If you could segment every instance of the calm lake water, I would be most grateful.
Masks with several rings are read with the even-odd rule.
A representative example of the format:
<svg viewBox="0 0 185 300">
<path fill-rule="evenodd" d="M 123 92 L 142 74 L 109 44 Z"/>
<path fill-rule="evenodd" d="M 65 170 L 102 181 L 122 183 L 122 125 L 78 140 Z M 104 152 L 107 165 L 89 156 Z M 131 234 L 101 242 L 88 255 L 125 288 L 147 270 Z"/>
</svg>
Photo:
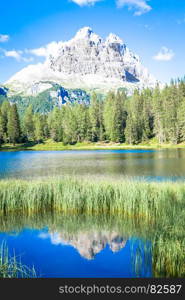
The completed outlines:
<svg viewBox="0 0 185 300">
<path fill-rule="evenodd" d="M 126 224 L 126 220 L 119 220 L 122 223 L 117 224 L 118 220 L 94 220 L 88 216 L 85 220 L 78 215 L 78 220 L 60 216 L 38 217 L 32 220 L 26 219 L 22 215 L 14 219 L 0 218 L 0 242 L 5 241 L 9 247 L 10 253 L 14 253 L 21 258 L 22 263 L 31 266 L 35 266 L 38 276 L 43 277 L 152 277 L 152 255 L 151 251 L 152 239 L 152 229 L 156 235 L 156 231 L 161 229 L 148 228 L 144 226 Z M 174 150 L 107 150 L 85 151 L 34 151 L 0 152 L 0 179 L 9 178 L 38 178 L 36 177 L 75 175 L 92 178 L 123 179 L 129 177 L 150 180 L 185 180 L 185 150 L 181 149 Z"/>
<path fill-rule="evenodd" d="M 168 150 L 106 150 L 84 151 L 28 151 L 6 152 L 0 152 L 0 178 L 16 177 L 27 178 L 49 176 L 54 176 L 75 175 L 89 177 L 117 179 L 121 179 L 125 176 L 137 178 L 143 178 L 151 180 L 167 180 L 169 179 L 176 180 L 185 178 L 185 149 L 172 149 Z"/>
</svg>

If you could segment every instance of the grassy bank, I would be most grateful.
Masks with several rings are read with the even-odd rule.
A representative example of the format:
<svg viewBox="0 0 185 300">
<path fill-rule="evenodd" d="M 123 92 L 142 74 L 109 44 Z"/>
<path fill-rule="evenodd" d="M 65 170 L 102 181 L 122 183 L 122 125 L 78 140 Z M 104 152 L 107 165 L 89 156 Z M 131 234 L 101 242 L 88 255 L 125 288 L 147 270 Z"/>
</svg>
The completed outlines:
<svg viewBox="0 0 185 300">
<path fill-rule="evenodd" d="M 31 142 L 30 143 L 20 144 L 12 145 L 14 144 L 3 144 L 0 149 L 1 151 L 12 150 L 37 150 L 41 151 L 54 150 L 61 150 L 59 151 L 66 150 L 111 150 L 118 149 L 116 150 L 123 149 L 165 149 L 173 148 L 171 149 L 181 148 L 185 148 L 185 143 L 176 145 L 172 144 L 156 144 L 158 143 L 152 141 L 149 143 L 144 143 L 136 145 L 132 145 L 121 143 L 109 143 L 101 142 L 93 143 L 89 142 L 77 143 L 73 145 L 66 145 L 61 142 L 54 142 L 50 140 L 48 140 L 41 143 L 39 144 Z"/>
</svg>

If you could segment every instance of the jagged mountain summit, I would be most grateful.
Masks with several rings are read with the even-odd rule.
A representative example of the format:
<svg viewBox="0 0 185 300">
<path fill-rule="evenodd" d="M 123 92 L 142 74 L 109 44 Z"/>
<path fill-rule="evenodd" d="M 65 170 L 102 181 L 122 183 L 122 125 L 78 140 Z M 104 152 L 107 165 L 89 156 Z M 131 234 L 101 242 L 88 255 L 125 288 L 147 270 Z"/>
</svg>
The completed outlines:
<svg viewBox="0 0 185 300">
<path fill-rule="evenodd" d="M 26 95 L 36 95 L 52 87 L 52 83 L 57 83 L 65 88 L 76 89 L 95 90 L 103 92 L 120 88 L 126 88 L 131 91 L 135 88 L 154 87 L 157 83 L 155 79 L 151 76 L 146 68 L 142 64 L 139 57 L 132 52 L 119 37 L 112 33 L 105 39 L 103 39 L 95 33 L 88 27 L 84 27 L 78 31 L 74 38 L 65 42 L 53 42 L 51 48 L 48 44 L 47 51 L 47 56 L 45 62 L 34 65 L 30 65 L 18 72 L 6 82 L 6 86 L 12 91 L 16 93 L 22 93 Z"/>
</svg>

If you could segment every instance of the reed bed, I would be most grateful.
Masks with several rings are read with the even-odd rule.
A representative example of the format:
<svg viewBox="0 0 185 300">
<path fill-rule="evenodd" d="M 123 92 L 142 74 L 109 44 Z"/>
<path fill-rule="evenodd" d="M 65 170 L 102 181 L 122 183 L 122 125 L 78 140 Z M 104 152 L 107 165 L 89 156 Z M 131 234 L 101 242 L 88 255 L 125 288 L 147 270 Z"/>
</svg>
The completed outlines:
<svg viewBox="0 0 185 300">
<path fill-rule="evenodd" d="M 50 178 L 52 179 L 31 181 L 17 180 L 4 180 L 0 181 L 0 214 L 5 216 L 13 212 L 18 212 L 26 216 L 34 214 L 52 212 L 56 212 L 93 215 L 101 214 L 112 215 L 132 215 L 138 218 L 151 218 L 155 219 L 167 215 L 171 217 L 184 211 L 185 187 L 185 183 L 158 183 L 138 182 L 130 180 L 126 180 L 120 183 L 100 182 L 96 181 L 90 182 L 87 180 L 81 180 L 66 178 L 61 179 L 57 178 Z"/>
</svg>

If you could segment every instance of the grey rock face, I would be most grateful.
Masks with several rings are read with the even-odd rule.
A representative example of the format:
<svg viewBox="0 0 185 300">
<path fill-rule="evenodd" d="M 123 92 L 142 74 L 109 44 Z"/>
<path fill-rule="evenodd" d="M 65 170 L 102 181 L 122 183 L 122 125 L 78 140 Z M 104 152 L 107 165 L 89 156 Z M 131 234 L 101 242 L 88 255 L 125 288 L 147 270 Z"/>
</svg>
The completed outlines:
<svg viewBox="0 0 185 300">
<path fill-rule="evenodd" d="M 115 78 L 124 81 L 137 82 L 141 80 L 148 80 L 143 73 L 148 72 L 142 67 L 138 56 L 134 55 L 127 47 L 120 38 L 115 35 L 111 34 L 104 40 L 93 32 L 91 28 L 85 27 L 80 30 L 73 39 L 68 42 L 60 44 L 57 55 L 54 56 L 50 55 L 48 62 L 49 67 L 55 72 L 60 72 L 67 75 L 77 74 L 80 76 L 84 76 L 89 74 L 94 75 L 98 75 L 107 78 Z"/>
<path fill-rule="evenodd" d="M 13 76 L 7 83 L 10 88 L 16 92 L 26 93 L 30 95 L 41 92 L 49 88 L 47 81 L 51 81 L 59 84 L 65 88 L 76 89 L 95 90 L 104 91 L 115 90 L 122 87 L 132 91 L 134 88 L 153 87 L 158 83 L 149 73 L 147 69 L 143 66 L 138 56 L 128 49 L 124 42 L 118 36 L 111 34 L 105 39 L 103 39 L 92 31 L 90 27 L 84 27 L 78 31 L 74 38 L 66 42 L 53 42 L 47 46 L 47 54 L 46 61 L 42 64 L 30 65 Z"/>
</svg>

